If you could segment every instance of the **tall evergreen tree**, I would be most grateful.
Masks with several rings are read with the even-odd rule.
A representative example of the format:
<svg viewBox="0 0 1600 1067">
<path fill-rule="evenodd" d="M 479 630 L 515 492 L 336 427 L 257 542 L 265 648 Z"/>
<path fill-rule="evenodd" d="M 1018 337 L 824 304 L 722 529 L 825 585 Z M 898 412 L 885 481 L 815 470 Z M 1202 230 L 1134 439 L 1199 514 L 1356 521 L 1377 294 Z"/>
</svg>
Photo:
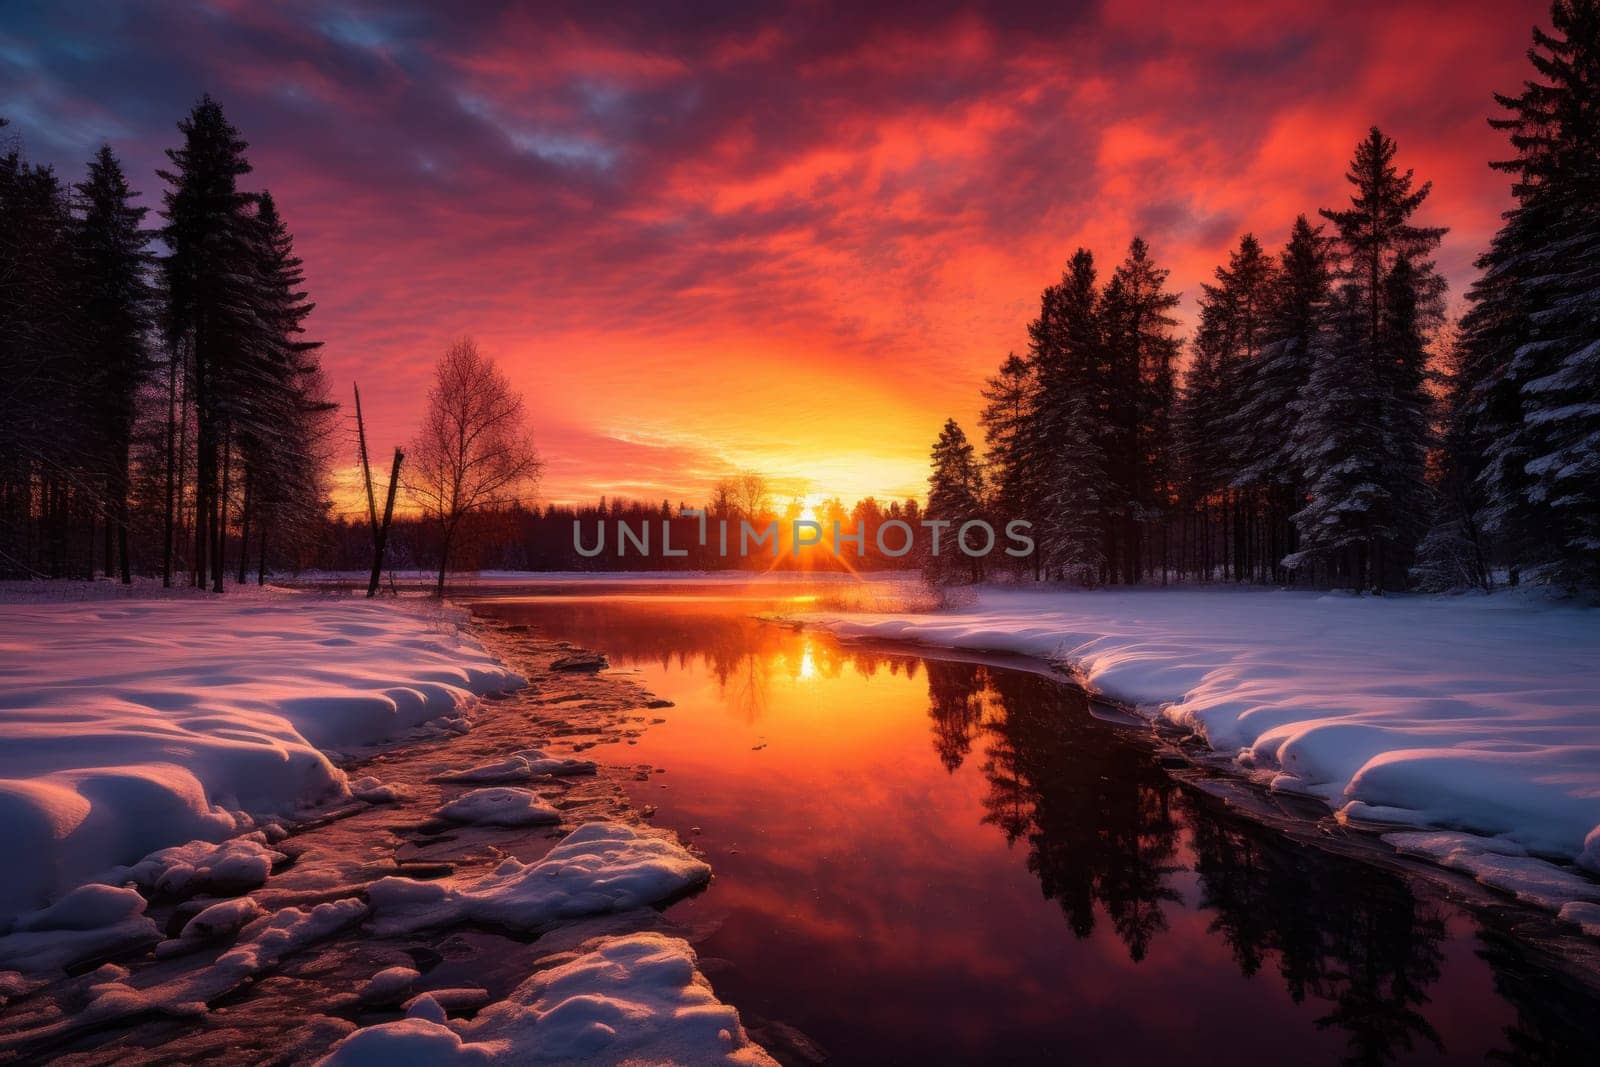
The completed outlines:
<svg viewBox="0 0 1600 1067">
<path fill-rule="evenodd" d="M 1303 214 L 1296 219 L 1287 244 L 1279 255 L 1260 355 L 1237 409 L 1238 482 L 1267 487 L 1269 556 L 1274 565 L 1296 549 L 1292 517 L 1304 497 L 1304 478 L 1294 454 L 1294 430 L 1302 394 L 1311 375 L 1311 355 L 1329 303 L 1331 283 L 1328 241 L 1322 235 L 1322 226 L 1312 226 Z"/>
<path fill-rule="evenodd" d="M 314 307 L 305 293 L 303 263 L 294 253 L 292 237 L 270 193 L 264 192 L 256 199 L 255 238 L 258 320 L 263 335 L 257 349 L 258 358 L 243 368 L 250 378 L 238 408 L 238 444 L 245 478 L 241 506 L 241 576 L 246 572 L 243 548 L 248 546 L 249 523 L 254 520 L 263 553 L 270 535 L 281 539 L 302 535 L 325 512 L 326 488 L 322 483 L 325 457 L 323 447 L 332 430 L 329 419 L 332 409 L 317 355 L 322 342 L 305 340 L 304 321 Z"/>
<path fill-rule="evenodd" d="M 1442 317 L 1443 283 L 1428 258 L 1446 230 L 1415 225 L 1409 220 L 1430 193 L 1430 183 L 1414 187 L 1412 172 L 1397 170 L 1395 143 L 1374 127 L 1358 146 L 1347 178 L 1355 188 L 1349 208 L 1321 212 L 1339 230 L 1340 287 L 1313 351 L 1314 367 L 1299 409 L 1297 457 L 1306 469 L 1310 501 L 1295 517 L 1302 546 L 1289 560 L 1294 565 L 1321 564 L 1344 583 L 1381 589 L 1403 583 L 1428 512 L 1423 463 L 1429 440 L 1427 400 L 1423 388 L 1427 339 Z"/>
<path fill-rule="evenodd" d="M 1472 305 L 1463 322 L 1463 373 L 1472 381 L 1469 438 L 1480 459 L 1484 525 L 1513 561 L 1527 561 L 1534 573 L 1570 585 L 1600 583 L 1600 387 L 1600 79 L 1600 1 L 1556 0 L 1551 7 L 1551 32 L 1535 27 L 1529 57 L 1536 75 L 1519 94 L 1495 96 L 1510 115 L 1490 120 L 1493 127 L 1507 131 L 1515 158 L 1490 165 L 1511 174 L 1516 203 L 1479 264 L 1482 274 L 1468 295 Z"/>
<path fill-rule="evenodd" d="M 1037 561 L 1048 575 L 1093 584 L 1104 568 L 1108 521 L 1105 448 L 1110 431 L 1106 416 L 1110 399 L 1105 379 L 1106 350 L 1100 319 L 1100 295 L 1092 253 L 1082 247 L 1075 252 L 1060 283 L 1044 290 L 1039 317 L 1028 327 L 1036 393 L 1032 431 L 1027 436 L 1022 459 L 1030 473 L 1035 500 Z"/>
<path fill-rule="evenodd" d="M 167 150 L 172 169 L 158 172 L 170 187 L 165 194 L 163 239 L 171 252 L 164 262 L 168 302 L 166 324 L 170 346 L 190 352 L 190 375 L 196 415 L 196 501 L 195 580 L 200 585 L 209 575 L 213 590 L 221 593 L 231 454 L 241 379 L 248 379 L 249 368 L 263 358 L 262 348 L 269 343 L 258 316 L 259 276 L 258 234 L 250 195 L 238 188 L 238 179 L 252 170 L 244 154 L 247 146 L 216 102 L 207 95 L 178 126 L 184 137 L 182 148 Z"/>
<path fill-rule="evenodd" d="M 1001 517 L 1031 520 L 1035 517 L 1038 497 L 1038 468 L 1032 461 L 1033 445 L 1030 436 L 1034 430 L 1037 396 L 1035 368 L 1029 360 L 1010 352 L 995 375 L 986 381 L 982 393 L 986 403 L 981 415 L 985 436 L 986 466 L 993 511 Z"/>
<path fill-rule="evenodd" d="M 939 555 L 929 553 L 925 558 L 925 571 L 931 580 L 940 583 L 981 579 L 981 560 L 967 557 L 961 552 L 957 539 L 960 528 L 966 522 L 984 517 L 983 505 L 984 489 L 981 469 L 977 461 L 974 448 L 957 422 L 952 418 L 946 421 L 932 449 L 928 503 L 924 519 L 949 522 L 939 535 Z"/>
<path fill-rule="evenodd" d="M 149 273 L 154 258 L 148 250 L 150 235 L 141 227 L 147 209 L 132 204 L 138 194 L 132 191 L 110 146 L 103 146 L 89 166 L 87 179 L 76 187 L 82 216 L 77 229 L 77 265 L 91 420 L 103 469 L 105 524 L 105 572 L 113 573 L 113 556 L 120 556 L 120 577 L 125 584 L 131 581 L 128 531 L 131 446 L 138 394 L 152 371 L 150 336 L 154 308 Z"/>
<path fill-rule="evenodd" d="M 1119 564 L 1122 582 L 1137 583 L 1146 571 L 1144 543 L 1151 529 L 1159 529 L 1164 541 L 1174 482 L 1172 410 L 1176 396 L 1175 364 L 1182 344 L 1174 332 L 1177 322 L 1172 313 L 1181 298 L 1165 289 L 1169 271 L 1156 266 L 1143 239 L 1136 236 L 1102 295 L 1100 315 L 1105 345 L 1112 447 L 1106 449 L 1112 498 L 1122 522 L 1108 554 L 1108 563 Z"/>
</svg>

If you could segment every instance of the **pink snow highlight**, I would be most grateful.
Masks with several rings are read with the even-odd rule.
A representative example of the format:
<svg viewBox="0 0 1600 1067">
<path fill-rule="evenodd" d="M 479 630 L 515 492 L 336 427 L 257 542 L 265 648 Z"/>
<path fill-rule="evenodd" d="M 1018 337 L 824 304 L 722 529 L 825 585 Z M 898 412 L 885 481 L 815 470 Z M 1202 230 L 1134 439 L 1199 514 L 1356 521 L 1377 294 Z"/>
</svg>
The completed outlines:
<svg viewBox="0 0 1600 1067">
<path fill-rule="evenodd" d="M 0 609 L 0 855 L 29 857 L 0 882 L 0 930 L 7 916 L 44 905 L 78 883 L 166 847 L 193 841 L 217 841 L 253 827 L 258 819 L 349 796 L 348 784 L 329 756 L 398 738 L 430 719 L 460 712 L 482 694 L 519 687 L 524 680 L 492 659 L 448 617 L 394 604 L 283 593 L 240 593 L 220 598 L 160 597 L 46 602 L 20 595 Z"/>
</svg>

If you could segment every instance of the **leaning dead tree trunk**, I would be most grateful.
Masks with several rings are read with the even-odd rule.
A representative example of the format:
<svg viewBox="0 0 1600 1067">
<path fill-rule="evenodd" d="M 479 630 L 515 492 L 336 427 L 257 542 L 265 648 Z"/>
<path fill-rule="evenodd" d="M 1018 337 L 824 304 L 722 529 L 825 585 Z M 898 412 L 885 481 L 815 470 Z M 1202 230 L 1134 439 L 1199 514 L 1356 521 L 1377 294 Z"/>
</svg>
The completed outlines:
<svg viewBox="0 0 1600 1067">
<path fill-rule="evenodd" d="M 392 467 L 381 524 L 376 528 L 373 560 L 367 593 L 368 599 L 377 595 L 385 553 L 387 537 L 391 522 L 401 468 L 404 458 L 404 452 L 397 447 L 394 454 Z"/>
<path fill-rule="evenodd" d="M 369 522 L 373 540 L 373 559 L 367 592 L 368 599 L 375 597 L 379 586 L 389 527 L 391 522 L 395 495 L 404 454 L 400 448 L 396 447 L 382 522 L 379 523 L 358 385 L 353 384 L 358 435 L 359 453 L 369 510 Z"/>
</svg>

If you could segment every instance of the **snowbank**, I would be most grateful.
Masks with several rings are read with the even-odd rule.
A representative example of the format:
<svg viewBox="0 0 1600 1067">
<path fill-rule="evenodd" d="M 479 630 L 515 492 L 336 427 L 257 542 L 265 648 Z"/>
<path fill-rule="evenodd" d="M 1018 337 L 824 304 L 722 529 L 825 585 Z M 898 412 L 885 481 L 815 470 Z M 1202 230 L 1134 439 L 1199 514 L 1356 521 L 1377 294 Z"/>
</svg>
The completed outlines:
<svg viewBox="0 0 1600 1067">
<path fill-rule="evenodd" d="M 1509 861 L 1513 854 L 1569 860 L 1600 873 L 1600 611 L 1512 595 L 1377 598 L 1290 592 L 1170 590 L 1036 592 L 985 590 L 970 609 L 938 615 L 802 615 L 799 620 L 846 637 L 909 641 L 959 649 L 1018 653 L 1059 663 L 1078 673 L 1090 690 L 1192 730 L 1277 788 L 1316 796 L 1350 818 L 1379 823 L 1456 830 L 1494 839 L 1471 851 L 1502 859 L 1469 862 L 1459 840 L 1447 850 L 1451 863 L 1512 892 L 1522 892 L 1536 861 Z M 1525 896 L 1552 904 L 1575 899 L 1545 863 L 1542 887 L 1527 886 Z"/>
<path fill-rule="evenodd" d="M 719 1001 L 698 968 L 694 952 L 685 941 L 655 933 L 641 933 L 591 942 L 586 951 L 534 974 L 506 1000 L 487 1007 L 472 1022 L 448 1025 L 423 997 L 407 1019 L 361 1029 L 343 1040 L 322 1063 L 339 1067 L 409 1063 L 467 1064 L 580 1062 L 597 1063 L 770 1065 L 776 1062 L 748 1038 L 735 1009 Z"/>
<path fill-rule="evenodd" d="M 674 841 L 660 835 L 621 824 L 592 822 L 573 831 L 536 863 L 526 865 L 510 857 L 486 877 L 464 882 L 453 879 L 425 881 L 389 876 L 370 885 L 367 896 L 375 914 L 374 930 L 382 937 L 453 922 L 474 921 L 525 930 L 538 930 L 560 921 L 647 906 L 673 898 L 710 880 L 711 868 Z"/>
<path fill-rule="evenodd" d="M 29 858 L 0 880 L 0 928 L 19 911 L 43 905 L 74 885 L 164 847 L 195 841 L 214 842 L 251 828 L 257 819 L 348 795 L 347 782 L 328 755 L 392 739 L 433 718 L 459 711 L 473 696 L 523 684 L 448 621 L 387 604 L 286 593 L 244 594 L 221 598 L 167 597 L 49 602 L 21 595 L 0 610 L 0 855 Z M 233 876 L 264 857 L 226 854 L 190 866 L 198 878 Z"/>
</svg>

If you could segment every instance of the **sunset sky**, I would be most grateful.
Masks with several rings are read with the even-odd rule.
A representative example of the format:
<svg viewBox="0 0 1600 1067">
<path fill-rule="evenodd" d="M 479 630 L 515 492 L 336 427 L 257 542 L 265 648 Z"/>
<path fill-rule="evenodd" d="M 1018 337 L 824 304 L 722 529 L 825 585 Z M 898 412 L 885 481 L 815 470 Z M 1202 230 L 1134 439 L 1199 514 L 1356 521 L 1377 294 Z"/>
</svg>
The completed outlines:
<svg viewBox="0 0 1600 1067">
<path fill-rule="evenodd" d="M 754 466 L 799 491 L 854 496 L 921 493 L 930 443 L 949 414 L 977 437 L 978 387 L 1010 349 L 1022 349 L 1039 294 L 1078 244 L 1093 247 L 1109 270 L 1135 232 L 1149 241 L 1192 315 L 1200 283 L 1246 229 L 1276 249 L 1295 215 L 1344 200 L 1343 165 L 1372 122 L 1399 140 L 1401 161 L 1436 186 L 1422 221 L 1452 226 L 1439 259 L 1458 296 L 1508 200 L 1505 179 L 1484 165 L 1504 154 L 1504 139 L 1486 126 L 1493 90 L 1513 91 L 1525 75 L 1529 27 L 1548 13 L 1541 2 L 1136 3 L 1003 5 L 710 3 L 487 5 L 205 3 L 73 5 L 6 1 L 0 24 L 0 109 L 29 157 L 76 181 L 95 146 L 108 139 L 154 209 L 162 150 L 177 143 L 175 124 L 204 91 L 218 98 L 251 145 L 252 187 L 271 189 L 296 236 L 317 310 L 310 321 L 340 401 L 358 379 L 380 453 L 408 437 L 420 414 L 432 361 L 451 339 L 472 334 L 525 392 L 547 466 L 543 497 L 561 502 L 616 494 L 697 502 L 728 468 Z"/>
</svg>

